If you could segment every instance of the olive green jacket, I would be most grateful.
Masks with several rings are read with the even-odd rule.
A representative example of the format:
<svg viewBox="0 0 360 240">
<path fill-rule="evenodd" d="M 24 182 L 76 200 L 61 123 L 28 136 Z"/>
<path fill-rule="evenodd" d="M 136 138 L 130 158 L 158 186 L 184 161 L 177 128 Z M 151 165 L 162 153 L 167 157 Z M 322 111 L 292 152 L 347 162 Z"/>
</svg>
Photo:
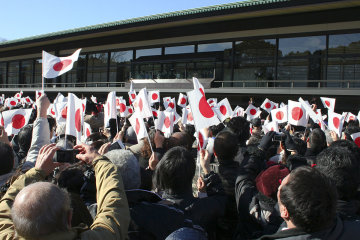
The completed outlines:
<svg viewBox="0 0 360 240">
<path fill-rule="evenodd" d="M 97 158 L 93 161 L 96 179 L 98 211 L 93 223 L 90 228 L 86 227 L 78 227 L 62 232 L 55 232 L 41 238 L 45 240 L 50 239 L 99 239 L 103 240 L 114 239 L 127 239 L 127 233 L 130 220 L 130 213 L 120 173 L 117 167 L 113 164 L 105 157 L 102 156 Z M 11 208 L 15 198 L 19 191 L 31 183 L 44 180 L 46 174 L 41 170 L 33 168 L 25 174 L 19 177 L 10 187 L 0 202 L 0 239 L 25 239 L 17 236 L 15 230 L 11 217 Z"/>
</svg>

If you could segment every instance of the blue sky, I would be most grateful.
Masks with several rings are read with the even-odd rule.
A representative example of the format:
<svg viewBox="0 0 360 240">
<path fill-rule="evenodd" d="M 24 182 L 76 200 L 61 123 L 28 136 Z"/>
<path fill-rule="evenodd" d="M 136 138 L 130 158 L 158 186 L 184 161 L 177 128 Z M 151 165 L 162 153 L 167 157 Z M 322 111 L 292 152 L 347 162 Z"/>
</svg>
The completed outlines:
<svg viewBox="0 0 360 240">
<path fill-rule="evenodd" d="M 156 14 L 201 7 L 242 1 L 230 0 L 101 0 L 103 1 L 95 0 L 21 0 L 6 0 L 1 2 L 0 25 L 0 39 L 12 40 L 27 37 L 54 32 L 92 25 Z"/>
</svg>

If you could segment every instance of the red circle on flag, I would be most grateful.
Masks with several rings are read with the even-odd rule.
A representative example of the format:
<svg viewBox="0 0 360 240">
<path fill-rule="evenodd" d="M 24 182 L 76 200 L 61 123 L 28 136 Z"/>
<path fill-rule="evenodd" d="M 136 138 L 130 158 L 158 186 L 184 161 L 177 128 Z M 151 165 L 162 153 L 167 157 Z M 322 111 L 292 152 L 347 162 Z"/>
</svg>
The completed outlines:
<svg viewBox="0 0 360 240">
<path fill-rule="evenodd" d="M 193 119 L 192 112 L 189 112 L 187 116 L 187 120 L 189 121 L 193 121 Z"/>
<path fill-rule="evenodd" d="M 80 133 L 81 127 L 81 116 L 80 109 L 77 109 L 76 113 L 75 114 L 75 127 L 78 133 L 79 131 Z"/>
<path fill-rule="evenodd" d="M 1 125 L 4 126 L 4 120 L 5 119 L 1 118 Z"/>
<path fill-rule="evenodd" d="M 122 103 L 119 104 L 120 108 L 120 112 L 122 113 L 125 112 L 126 109 L 126 105 Z"/>
<path fill-rule="evenodd" d="M 38 98 L 41 97 L 42 93 L 40 92 L 38 92 Z"/>
<path fill-rule="evenodd" d="M 355 120 L 355 118 L 356 117 L 352 116 L 348 119 L 351 120 Z"/>
<path fill-rule="evenodd" d="M 169 128 L 170 126 L 171 121 L 170 121 L 169 117 L 166 117 L 164 121 L 164 124 L 166 128 Z"/>
<path fill-rule="evenodd" d="M 271 103 L 267 102 L 265 105 L 265 108 L 269 109 L 271 107 Z"/>
<path fill-rule="evenodd" d="M 201 98 L 199 102 L 199 110 L 203 117 L 204 116 L 206 118 L 212 118 L 214 116 L 214 112 L 213 111 L 207 102 L 204 96 L 202 97 Z"/>
<path fill-rule="evenodd" d="M 168 104 L 168 108 L 169 107 L 173 109 L 174 108 L 174 104 L 175 103 L 171 102 Z"/>
<path fill-rule="evenodd" d="M 51 107 L 51 111 L 50 111 L 52 115 L 55 115 L 54 109 L 52 108 Z"/>
<path fill-rule="evenodd" d="M 157 112 L 156 111 L 152 111 L 153 115 L 153 116 L 158 117 Z"/>
<path fill-rule="evenodd" d="M 129 107 L 128 110 L 130 114 L 133 113 L 133 109 Z"/>
<path fill-rule="evenodd" d="M 20 114 L 17 114 L 13 116 L 11 123 L 12 123 L 12 127 L 16 129 L 21 129 L 25 124 L 25 118 L 24 116 Z"/>
<path fill-rule="evenodd" d="M 203 89 L 202 88 L 199 89 L 201 93 L 205 98 L 205 94 Z"/>
<path fill-rule="evenodd" d="M 210 99 L 209 104 L 211 104 L 215 101 L 211 100 Z"/>
<path fill-rule="evenodd" d="M 340 124 L 340 119 L 338 117 L 334 117 L 333 120 L 333 125 L 336 126 L 334 127 L 338 129 Z"/>
<path fill-rule="evenodd" d="M 139 106 L 138 104 L 140 111 L 142 111 L 143 107 L 143 103 L 142 98 L 140 98 L 139 102 Z"/>
<path fill-rule="evenodd" d="M 28 99 L 27 97 L 26 100 L 29 104 L 30 100 L 29 97 Z"/>
<path fill-rule="evenodd" d="M 301 119 L 303 115 L 303 110 L 299 107 L 294 107 L 292 110 L 292 118 L 297 121 Z"/>
<path fill-rule="evenodd" d="M 70 59 L 66 59 L 64 60 L 59 62 L 54 65 L 53 68 L 56 71 L 60 71 L 64 69 L 72 63 L 72 60 Z"/>
<path fill-rule="evenodd" d="M 132 100 L 133 98 L 134 100 L 136 96 L 133 92 L 131 95 Z"/>
<path fill-rule="evenodd" d="M 90 135 L 91 134 L 89 129 L 87 127 L 86 132 L 86 136 L 89 137 Z"/>
<path fill-rule="evenodd" d="M 186 102 L 186 100 L 183 96 L 180 101 L 180 102 L 183 106 Z"/>
<path fill-rule="evenodd" d="M 277 108 L 275 104 L 272 109 L 276 109 Z"/>
<path fill-rule="evenodd" d="M 152 96 L 153 101 L 154 100 L 158 99 L 158 94 L 157 93 L 153 93 Z"/>
<path fill-rule="evenodd" d="M 330 107 L 330 103 L 327 99 L 325 102 L 326 106 Z"/>
<path fill-rule="evenodd" d="M 255 109 L 251 109 L 250 112 L 251 115 L 255 115 L 257 112 L 257 110 Z"/>
<path fill-rule="evenodd" d="M 12 106 L 16 106 L 17 103 L 16 102 L 12 100 L 11 102 L 10 100 L 10 105 Z"/>
<path fill-rule="evenodd" d="M 225 106 L 223 105 L 221 106 L 220 107 L 220 112 L 223 114 L 221 115 L 225 115 L 227 112 L 227 110 Z"/>
<path fill-rule="evenodd" d="M 282 111 L 278 111 L 276 114 L 276 118 L 279 120 L 282 120 L 284 116 L 284 113 Z"/>
<path fill-rule="evenodd" d="M 139 134 L 140 128 L 140 123 L 137 117 L 136 120 L 136 124 L 135 129 L 137 136 Z"/>
<path fill-rule="evenodd" d="M 204 146 L 204 140 L 203 135 L 199 132 L 198 137 L 199 139 L 199 143 L 201 150 Z"/>
<path fill-rule="evenodd" d="M 62 118 L 66 119 L 67 117 L 67 107 L 63 108 L 63 110 L 61 112 L 61 114 Z"/>
<path fill-rule="evenodd" d="M 82 111 L 85 112 L 85 106 L 83 102 L 82 105 Z"/>
<path fill-rule="evenodd" d="M 357 146 L 360 147 L 360 137 L 357 137 L 354 141 Z"/>
</svg>

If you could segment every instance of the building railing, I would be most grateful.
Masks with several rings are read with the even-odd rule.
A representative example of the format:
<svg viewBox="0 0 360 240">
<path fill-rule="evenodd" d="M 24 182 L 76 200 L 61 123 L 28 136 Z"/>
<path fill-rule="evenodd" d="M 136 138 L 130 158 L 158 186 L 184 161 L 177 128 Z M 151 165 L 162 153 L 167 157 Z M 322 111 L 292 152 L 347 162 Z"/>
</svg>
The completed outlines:
<svg viewBox="0 0 360 240">
<path fill-rule="evenodd" d="M 343 89 L 352 88 L 360 88 L 360 80 L 232 80 L 234 81 L 228 80 L 230 81 L 212 81 L 211 86 L 213 88 L 256 88 L 339 88 Z M 48 83 L 43 84 L 45 88 L 69 88 L 108 87 L 112 87 L 125 88 L 125 82 L 87 82 L 65 83 Z M 26 84 L 21 83 L 17 84 L 1 84 L 0 88 L 40 88 L 42 87 L 41 83 L 28 83 Z"/>
</svg>

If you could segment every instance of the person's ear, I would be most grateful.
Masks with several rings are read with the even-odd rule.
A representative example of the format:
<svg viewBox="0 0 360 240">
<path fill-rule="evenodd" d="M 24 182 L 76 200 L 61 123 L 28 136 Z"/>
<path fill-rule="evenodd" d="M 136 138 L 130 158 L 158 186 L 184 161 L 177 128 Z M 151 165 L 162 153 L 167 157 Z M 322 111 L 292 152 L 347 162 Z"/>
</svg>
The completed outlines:
<svg viewBox="0 0 360 240">
<path fill-rule="evenodd" d="M 289 214 L 287 208 L 282 204 L 281 203 L 280 211 L 281 217 L 284 219 L 288 220 L 289 218 Z"/>
</svg>

